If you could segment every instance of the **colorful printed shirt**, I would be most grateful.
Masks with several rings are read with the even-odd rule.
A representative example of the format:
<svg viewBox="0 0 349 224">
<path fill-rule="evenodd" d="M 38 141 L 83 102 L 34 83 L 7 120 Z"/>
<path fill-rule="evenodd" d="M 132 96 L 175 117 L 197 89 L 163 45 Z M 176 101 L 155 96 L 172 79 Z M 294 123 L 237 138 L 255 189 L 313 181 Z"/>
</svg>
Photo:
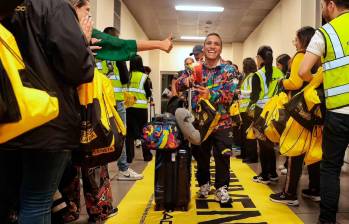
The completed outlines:
<svg viewBox="0 0 349 224">
<path fill-rule="evenodd" d="M 210 98 L 209 100 L 211 103 L 221 115 L 221 118 L 217 127 L 217 129 L 223 129 L 232 127 L 232 121 L 229 114 L 229 108 L 233 101 L 234 97 L 239 81 L 239 75 L 237 71 L 230 65 L 221 63 L 213 68 L 208 68 L 203 62 L 202 69 L 202 82 L 194 84 L 202 86 L 209 88 L 210 92 Z M 185 84 L 186 79 L 191 75 L 191 71 L 186 70 L 182 71 L 180 76 L 177 80 L 176 87 L 178 91 L 183 91 L 189 88 Z M 198 91 L 193 90 L 192 95 L 192 107 L 195 111 L 197 100 L 198 102 L 199 96 Z"/>
</svg>

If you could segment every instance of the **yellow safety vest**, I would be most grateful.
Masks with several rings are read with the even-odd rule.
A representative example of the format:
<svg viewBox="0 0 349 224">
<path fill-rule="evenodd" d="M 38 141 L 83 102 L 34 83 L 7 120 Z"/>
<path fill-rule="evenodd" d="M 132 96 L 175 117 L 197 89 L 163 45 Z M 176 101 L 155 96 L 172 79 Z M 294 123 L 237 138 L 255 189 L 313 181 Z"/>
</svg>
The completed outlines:
<svg viewBox="0 0 349 224">
<path fill-rule="evenodd" d="M 114 95 L 116 101 L 124 101 L 124 93 L 126 89 L 126 85 L 122 85 L 120 78 L 119 71 L 116 65 L 115 61 L 109 61 L 103 60 L 105 61 L 98 61 L 96 64 L 97 67 L 99 71 L 106 75 L 111 81 L 113 87 Z"/>
<path fill-rule="evenodd" d="M 268 87 L 266 78 L 265 73 L 266 72 L 265 67 L 264 67 L 256 72 L 260 80 L 261 86 L 261 90 L 259 100 L 258 99 L 257 104 L 260 108 L 264 108 L 264 106 L 269 99 L 273 96 L 275 95 L 278 82 L 284 75 L 281 70 L 277 69 L 279 68 L 273 66 L 272 80 L 269 85 L 269 87 Z"/>
<path fill-rule="evenodd" d="M 246 112 L 247 109 L 250 102 L 250 97 L 252 82 L 252 78 L 254 74 L 255 73 L 251 73 L 247 75 L 241 85 L 241 95 L 242 97 L 239 103 L 239 109 L 240 113 L 245 112 Z"/>
<path fill-rule="evenodd" d="M 148 102 L 146 97 L 146 93 L 144 89 L 144 84 L 148 77 L 149 76 L 141 72 L 132 72 L 131 74 L 131 78 L 127 91 L 136 97 L 136 102 L 130 107 L 137 108 L 147 109 L 147 104 Z"/>
<path fill-rule="evenodd" d="M 348 30 L 349 20 L 349 13 L 344 13 L 323 26 L 319 29 L 325 38 L 326 44 L 326 51 L 324 56 L 322 59 L 322 63 L 324 74 L 324 86 L 326 102 L 326 108 L 330 110 L 333 109 L 344 107 L 349 105 L 349 34 Z"/>
</svg>

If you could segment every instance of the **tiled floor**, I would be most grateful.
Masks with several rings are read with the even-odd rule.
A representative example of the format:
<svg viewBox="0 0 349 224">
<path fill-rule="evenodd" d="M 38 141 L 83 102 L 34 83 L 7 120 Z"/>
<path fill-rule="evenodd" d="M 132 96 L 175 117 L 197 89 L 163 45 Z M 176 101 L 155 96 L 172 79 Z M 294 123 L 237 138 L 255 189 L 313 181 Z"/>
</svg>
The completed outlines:
<svg viewBox="0 0 349 224">
<path fill-rule="evenodd" d="M 299 199 L 300 205 L 296 207 L 290 206 L 291 209 L 303 220 L 305 224 L 316 224 L 318 219 L 319 211 L 319 203 L 313 202 L 311 200 L 303 199 L 301 196 L 301 190 L 308 187 L 308 176 L 306 167 L 304 167 L 302 176 L 300 182 L 300 186 L 298 190 Z M 339 206 L 339 212 L 337 215 L 337 220 L 340 224 L 344 224 L 349 223 L 349 172 L 345 171 L 346 172 L 342 172 L 341 181 L 341 192 Z M 285 181 L 285 176 L 280 174 L 280 178 L 277 184 L 273 185 L 269 185 L 274 192 L 280 192 L 283 188 Z M 257 174 L 261 170 L 259 164 L 254 164 L 250 166 Z M 279 162 L 283 163 L 285 158 L 280 158 Z"/>
<path fill-rule="evenodd" d="M 339 211 L 337 215 L 337 221 L 342 224 L 349 223 L 349 171 L 344 171 L 346 172 L 342 172 L 341 181 L 341 193 L 339 207 Z M 319 204 L 309 200 L 305 200 L 300 196 L 298 200 L 300 201 L 300 205 L 297 207 L 290 207 L 304 222 L 306 224 L 316 224 L 319 212 Z M 110 175 L 112 179 L 113 192 L 114 200 L 114 204 L 116 207 L 134 183 L 134 181 L 117 181 L 117 175 L 118 171 L 116 167 L 116 163 L 111 163 L 113 164 L 109 164 Z M 140 151 L 136 149 L 136 158 L 132 164 L 131 168 L 138 172 L 142 172 L 145 167 L 147 163 L 143 161 Z M 279 192 L 283 187 L 285 176 L 280 175 L 280 179 L 278 184 L 270 185 L 270 186 L 274 192 Z M 302 189 L 307 187 L 308 181 L 308 176 L 305 168 L 303 171 L 302 179 L 301 177 L 299 192 Z M 73 224 L 83 224 L 87 223 L 87 216 L 86 211 L 82 211 L 80 219 Z M 251 167 L 258 174 L 260 170 L 259 164 L 252 164 Z M 284 158 L 280 158 L 281 164 L 284 160 Z M 82 202 L 82 207 L 84 207 L 84 202 Z"/>
</svg>

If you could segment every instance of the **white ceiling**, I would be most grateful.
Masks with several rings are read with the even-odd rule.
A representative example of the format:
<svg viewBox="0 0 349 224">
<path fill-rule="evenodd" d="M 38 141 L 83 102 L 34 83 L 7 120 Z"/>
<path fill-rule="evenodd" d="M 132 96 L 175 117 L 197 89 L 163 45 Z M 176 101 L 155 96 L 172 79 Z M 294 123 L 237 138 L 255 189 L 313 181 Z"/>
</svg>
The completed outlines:
<svg viewBox="0 0 349 224">
<path fill-rule="evenodd" d="M 150 39 L 164 39 L 171 31 L 175 38 L 179 41 L 180 36 L 188 35 L 195 36 L 204 36 L 208 33 L 212 32 L 216 32 L 220 34 L 224 42 L 243 42 L 249 35 L 262 21 L 265 17 L 276 5 L 281 0 L 122 0 Z M 175 10 L 175 5 L 197 5 L 222 6 L 225 8 L 223 13 L 209 12 L 184 12 Z"/>
</svg>

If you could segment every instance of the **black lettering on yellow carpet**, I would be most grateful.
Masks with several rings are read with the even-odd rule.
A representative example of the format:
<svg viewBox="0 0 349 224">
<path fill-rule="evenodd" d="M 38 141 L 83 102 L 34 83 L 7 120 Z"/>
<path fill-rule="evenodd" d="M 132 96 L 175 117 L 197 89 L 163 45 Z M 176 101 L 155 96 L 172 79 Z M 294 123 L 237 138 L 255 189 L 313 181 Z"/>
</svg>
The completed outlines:
<svg viewBox="0 0 349 224">
<path fill-rule="evenodd" d="M 163 212 L 154 210 L 155 205 L 153 200 L 154 184 L 154 161 L 149 164 L 144 171 L 144 179 L 136 182 L 118 206 L 119 212 L 117 215 L 109 219 L 106 223 L 111 224 L 138 224 L 142 223 L 147 224 L 218 224 L 229 223 L 240 224 L 244 223 L 257 224 L 299 224 L 304 223 L 285 205 L 271 202 L 268 197 L 273 192 L 268 186 L 253 182 L 252 177 L 257 174 L 247 165 L 241 162 L 241 160 L 231 159 L 231 174 L 230 185 L 228 190 L 233 200 L 232 204 L 223 205 L 215 201 L 213 193 L 206 199 L 197 199 L 196 194 L 198 187 L 194 175 L 192 175 L 191 200 L 188 212 L 177 211 L 163 214 Z M 211 170 L 211 174 L 214 178 L 214 168 L 212 165 Z"/>
</svg>

